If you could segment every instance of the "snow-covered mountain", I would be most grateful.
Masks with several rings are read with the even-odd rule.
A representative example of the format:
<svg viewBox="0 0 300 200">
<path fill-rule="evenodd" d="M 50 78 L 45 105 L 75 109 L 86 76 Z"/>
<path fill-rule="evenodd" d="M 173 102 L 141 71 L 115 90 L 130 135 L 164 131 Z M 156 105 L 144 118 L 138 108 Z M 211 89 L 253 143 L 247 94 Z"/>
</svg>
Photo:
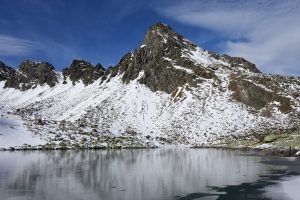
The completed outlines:
<svg viewBox="0 0 300 200">
<path fill-rule="evenodd" d="M 294 77 L 263 74 L 251 63 L 242 58 L 225 55 L 221 55 L 202 49 L 172 30 L 168 25 L 158 23 L 149 28 L 140 47 L 124 56 L 116 66 L 105 69 L 99 63 L 95 66 L 83 60 L 74 60 L 69 68 L 65 69 L 61 72 L 57 72 L 51 64 L 43 62 L 24 61 L 17 70 L 0 65 L 0 93 L 1 115 L 2 120 L 22 120 L 27 129 L 36 137 L 43 139 L 47 147 L 51 148 L 56 145 L 63 147 L 139 147 L 178 144 L 192 146 L 207 145 L 231 138 L 256 138 L 266 133 L 299 129 L 300 121 L 300 77 Z M 1 132 L 0 141 L 11 131 L 7 128 L 5 133 Z"/>
</svg>

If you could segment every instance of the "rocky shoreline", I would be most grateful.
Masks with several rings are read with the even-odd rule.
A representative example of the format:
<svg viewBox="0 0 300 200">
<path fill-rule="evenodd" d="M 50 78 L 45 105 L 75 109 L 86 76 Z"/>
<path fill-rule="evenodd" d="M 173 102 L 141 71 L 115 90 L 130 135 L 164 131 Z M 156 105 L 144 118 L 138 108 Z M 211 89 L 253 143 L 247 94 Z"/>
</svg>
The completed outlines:
<svg viewBox="0 0 300 200">
<path fill-rule="evenodd" d="M 16 147 L 4 148 L 0 148 L 0 151 L 44 151 L 67 150 L 114 150 L 119 149 L 117 150 L 128 149 L 147 149 L 166 148 L 171 147 L 175 148 L 180 147 L 177 145 L 165 146 L 147 145 L 149 146 L 144 145 L 136 146 L 102 146 L 100 145 L 96 146 L 92 146 L 70 147 L 57 145 L 55 146 L 49 146 L 49 144 L 44 145 L 36 145 L 38 146 L 25 145 Z M 204 146 L 184 146 L 186 148 L 201 149 L 210 148 L 228 150 L 236 150 L 249 152 L 253 152 L 258 155 L 267 156 L 290 157 L 300 157 L 300 148 L 284 147 L 262 148 L 246 146 L 242 147 L 243 146 L 237 147 L 231 147 L 223 145 L 216 145 L 208 146 L 202 145 Z"/>
<path fill-rule="evenodd" d="M 282 148 L 265 148 L 247 147 L 237 147 L 219 146 L 196 146 L 190 148 L 211 148 L 229 150 L 238 150 L 242 151 L 255 152 L 259 154 L 259 155 L 268 156 L 272 156 L 289 157 L 299 157 L 300 155 L 300 149 L 298 148 L 292 148 L 288 147 Z"/>
</svg>

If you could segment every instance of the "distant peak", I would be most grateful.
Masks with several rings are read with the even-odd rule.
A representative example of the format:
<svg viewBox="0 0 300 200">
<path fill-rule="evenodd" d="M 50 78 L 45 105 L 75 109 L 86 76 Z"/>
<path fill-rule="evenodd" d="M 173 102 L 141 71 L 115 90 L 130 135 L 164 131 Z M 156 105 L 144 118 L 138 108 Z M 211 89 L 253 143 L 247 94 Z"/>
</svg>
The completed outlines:
<svg viewBox="0 0 300 200">
<path fill-rule="evenodd" d="M 158 22 L 156 23 L 149 28 L 150 31 L 155 30 L 168 31 L 166 32 L 171 31 L 172 31 L 172 28 L 168 25 L 161 22 Z"/>
<path fill-rule="evenodd" d="M 21 63 L 21 65 L 25 63 L 35 63 L 33 61 L 29 60 L 23 60 Z"/>
<path fill-rule="evenodd" d="M 42 64 L 47 65 L 51 65 L 51 66 L 53 65 L 48 62 L 44 61 L 43 62 L 37 61 L 27 60 L 23 60 L 20 65 L 20 66 L 25 65 L 38 65 Z"/>
<path fill-rule="evenodd" d="M 165 44 L 170 36 L 174 36 L 178 35 L 178 34 L 174 32 L 170 26 L 162 23 L 161 22 L 157 22 L 149 28 L 145 35 L 144 41 L 143 41 L 142 45 L 147 45 L 151 44 L 155 41 L 163 41 Z"/>
<path fill-rule="evenodd" d="M 105 68 L 99 63 L 95 66 L 93 65 L 89 62 L 82 59 L 74 59 L 71 64 L 69 68 L 64 68 L 62 72 L 64 77 L 64 83 L 67 83 L 66 79 L 68 76 L 74 85 L 77 84 L 75 83 L 81 80 L 85 85 L 87 85 L 91 84 L 102 76 L 103 76 L 105 72 Z"/>
<path fill-rule="evenodd" d="M 82 64 L 85 65 L 93 65 L 91 63 L 83 59 L 74 59 L 71 64 L 71 66 L 75 65 L 73 66 Z"/>
</svg>

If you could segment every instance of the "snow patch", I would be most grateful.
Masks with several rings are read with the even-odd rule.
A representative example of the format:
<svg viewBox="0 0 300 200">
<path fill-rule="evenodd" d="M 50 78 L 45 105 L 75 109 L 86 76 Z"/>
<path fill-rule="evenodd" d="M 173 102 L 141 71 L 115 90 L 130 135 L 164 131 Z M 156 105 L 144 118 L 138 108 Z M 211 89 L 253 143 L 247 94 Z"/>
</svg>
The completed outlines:
<svg viewBox="0 0 300 200">
<path fill-rule="evenodd" d="M 46 143 L 45 140 L 41 139 L 37 136 L 33 136 L 31 132 L 27 131 L 23 124 L 22 125 L 22 121 L 15 119 L 8 119 L 0 118 L 0 148 L 7 148 L 12 147 L 21 146 L 25 144 L 30 145 L 41 145 Z"/>
</svg>

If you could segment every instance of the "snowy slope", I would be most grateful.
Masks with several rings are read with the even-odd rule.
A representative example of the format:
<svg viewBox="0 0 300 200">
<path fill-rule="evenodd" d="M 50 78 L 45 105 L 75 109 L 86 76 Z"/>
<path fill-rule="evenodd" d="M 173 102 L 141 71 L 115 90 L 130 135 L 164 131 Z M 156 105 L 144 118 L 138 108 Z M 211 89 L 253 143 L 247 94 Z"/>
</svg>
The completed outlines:
<svg viewBox="0 0 300 200">
<path fill-rule="evenodd" d="M 22 120 L 19 119 L 19 117 L 11 115 L 7 115 L 1 114 L 0 121 L 0 148 L 5 148 L 23 146 L 24 144 L 29 145 L 35 146 L 36 145 L 44 144 L 47 142 L 39 137 L 33 135 L 33 134 L 26 130 L 26 127 L 22 124 Z M 1 113 L 6 113 L 3 109 L 2 107 L 1 109 Z"/>
<path fill-rule="evenodd" d="M 178 92 L 174 97 L 163 92 L 153 92 L 135 80 L 126 85 L 121 82 L 121 75 L 115 77 L 108 82 L 100 85 L 99 80 L 85 87 L 82 83 L 74 85 L 69 81 L 67 85 L 61 82 L 52 88 L 46 85 L 25 91 L 21 91 L 13 89 L 0 89 L 1 104 L 15 110 L 19 109 L 24 110 L 23 118 L 33 133 L 40 135 L 48 141 L 53 141 L 53 136 L 49 132 L 61 133 L 59 135 L 74 135 L 78 141 L 82 138 L 78 131 L 81 123 L 85 123 L 84 131 L 90 133 L 92 126 L 97 135 L 109 133 L 119 137 L 130 130 L 135 132 L 141 137 L 149 135 L 153 140 L 157 137 L 169 138 L 173 144 L 180 144 L 195 145 L 206 144 L 220 137 L 245 134 L 265 128 L 265 124 L 273 125 L 284 127 L 288 125 L 288 115 L 279 112 L 274 118 L 266 118 L 250 112 L 249 108 L 243 104 L 232 100 L 231 92 L 228 88 L 228 74 L 217 74 L 224 81 L 220 87 L 214 87 L 213 81 L 208 81 L 192 89 L 180 88 Z M 71 123 L 69 130 L 62 130 L 58 125 L 64 120 Z M 48 121 L 42 126 L 34 124 L 36 117 Z M 156 144 L 161 142 L 155 140 Z"/>
</svg>

